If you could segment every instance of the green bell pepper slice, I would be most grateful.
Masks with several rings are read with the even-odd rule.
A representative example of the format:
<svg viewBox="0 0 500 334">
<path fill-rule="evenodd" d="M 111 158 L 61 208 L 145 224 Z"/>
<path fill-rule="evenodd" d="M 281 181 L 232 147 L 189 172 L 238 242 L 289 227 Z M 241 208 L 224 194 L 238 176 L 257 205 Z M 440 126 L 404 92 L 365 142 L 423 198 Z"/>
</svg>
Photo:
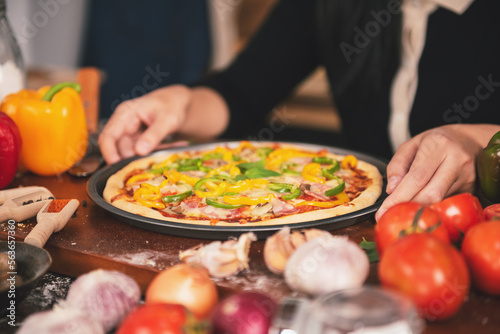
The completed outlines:
<svg viewBox="0 0 500 334">
<path fill-rule="evenodd" d="M 328 179 L 333 179 L 337 176 L 334 175 L 335 171 L 336 173 L 339 169 L 340 171 L 340 165 L 338 161 L 336 160 L 332 160 L 332 166 L 328 168 L 322 168 L 321 171 L 322 176 L 323 176 Z"/>
<path fill-rule="evenodd" d="M 215 197 L 207 197 L 206 200 L 207 205 L 210 205 L 217 208 L 228 209 L 237 209 L 242 207 L 245 206 L 240 204 L 236 205 L 224 203 L 219 202 Z"/>
<path fill-rule="evenodd" d="M 326 164 L 333 164 L 334 162 L 335 161 L 331 158 L 325 157 L 313 157 L 312 160 L 313 163 Z"/>
<path fill-rule="evenodd" d="M 286 201 L 291 200 L 296 198 L 301 195 L 301 190 L 296 186 L 291 184 L 285 183 L 272 183 L 268 188 L 279 193 L 283 193 L 288 192 L 290 193 L 282 196 L 281 198 Z"/>
<path fill-rule="evenodd" d="M 338 179 L 339 183 L 337 186 L 326 191 L 325 192 L 324 194 L 328 197 L 332 197 L 337 195 L 341 193 L 345 188 L 345 181 L 342 179 L 336 176 L 333 178 Z"/>
<path fill-rule="evenodd" d="M 174 195 L 162 196 L 161 200 L 165 203 L 179 202 L 183 200 L 192 195 L 193 192 L 190 190 L 183 193 L 178 194 Z"/>
</svg>

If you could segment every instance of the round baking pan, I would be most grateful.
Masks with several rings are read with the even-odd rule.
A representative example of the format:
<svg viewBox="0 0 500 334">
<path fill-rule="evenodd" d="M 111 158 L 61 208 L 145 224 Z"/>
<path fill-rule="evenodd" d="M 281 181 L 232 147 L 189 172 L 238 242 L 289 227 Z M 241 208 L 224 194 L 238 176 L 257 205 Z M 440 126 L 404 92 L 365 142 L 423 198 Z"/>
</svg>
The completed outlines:
<svg viewBox="0 0 500 334">
<path fill-rule="evenodd" d="M 283 224 L 260 226 L 247 226 L 237 223 L 232 226 L 222 226 L 199 224 L 186 224 L 172 221 L 149 218 L 122 210 L 115 207 L 103 199 L 103 191 L 109 177 L 133 161 L 144 157 L 133 157 L 103 168 L 92 175 L 87 184 L 87 193 L 91 200 L 97 205 L 124 222 L 137 227 L 166 234 L 193 238 L 210 239 L 226 239 L 230 236 L 236 237 L 243 233 L 254 232 L 259 239 L 263 239 L 283 227 Z M 283 144 L 295 145 L 311 151 L 326 150 L 335 154 L 344 155 L 352 154 L 358 158 L 377 167 L 383 176 L 383 193 L 374 204 L 361 210 L 337 216 L 316 220 L 289 224 L 290 227 L 298 229 L 309 228 L 318 228 L 328 230 L 340 229 L 366 220 L 372 217 L 387 196 L 385 192 L 386 182 L 385 174 L 388 161 L 376 157 L 353 151 L 333 147 L 301 143 L 287 142 Z M 161 155 L 184 151 L 209 150 L 221 145 L 232 147 L 238 146 L 239 142 L 216 142 L 209 144 L 204 144 L 180 147 L 155 152 L 150 155 Z"/>
</svg>

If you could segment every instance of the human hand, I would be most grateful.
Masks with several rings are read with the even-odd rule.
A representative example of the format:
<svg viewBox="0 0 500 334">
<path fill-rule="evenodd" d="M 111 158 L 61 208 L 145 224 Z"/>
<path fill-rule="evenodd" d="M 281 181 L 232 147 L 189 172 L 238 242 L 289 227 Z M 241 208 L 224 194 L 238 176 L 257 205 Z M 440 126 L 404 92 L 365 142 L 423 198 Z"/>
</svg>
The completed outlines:
<svg viewBox="0 0 500 334">
<path fill-rule="evenodd" d="M 136 155 L 145 155 L 149 153 L 168 135 L 178 131 L 185 121 L 188 107 L 191 96 L 191 90 L 184 86 L 176 85 L 158 89 L 144 96 L 123 102 L 116 109 L 99 136 L 98 142 L 103 156 L 108 164 L 114 163 L 122 159 Z"/>
<path fill-rule="evenodd" d="M 377 221 L 391 206 L 404 201 L 415 201 L 427 204 L 435 203 L 448 196 L 460 192 L 469 192 L 473 191 L 476 178 L 475 167 L 475 157 L 482 148 L 481 141 L 471 137 L 470 125 L 448 125 L 429 130 L 418 135 L 401 145 L 391 160 L 387 168 L 387 176 L 388 180 L 387 189 L 388 196 L 375 215 Z M 481 130 L 476 125 L 474 131 Z"/>
</svg>

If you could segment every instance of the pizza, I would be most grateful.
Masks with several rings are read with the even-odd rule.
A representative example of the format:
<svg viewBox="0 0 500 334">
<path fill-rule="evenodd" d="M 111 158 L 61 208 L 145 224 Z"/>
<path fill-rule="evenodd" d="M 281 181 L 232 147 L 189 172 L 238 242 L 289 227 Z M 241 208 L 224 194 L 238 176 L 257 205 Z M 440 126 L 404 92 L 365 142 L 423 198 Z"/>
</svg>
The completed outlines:
<svg viewBox="0 0 500 334">
<path fill-rule="evenodd" d="M 287 224 L 324 219 L 360 210 L 374 204 L 382 193 L 382 177 L 377 167 L 359 159 L 353 155 L 338 155 L 326 149 L 311 149 L 305 145 L 286 143 L 264 143 L 243 141 L 217 144 L 202 149 L 186 148 L 181 150 L 167 151 L 132 161 L 109 177 L 103 192 L 104 199 L 117 208 L 146 217 L 180 223 L 225 226 L 239 224 L 255 226 Z"/>
</svg>

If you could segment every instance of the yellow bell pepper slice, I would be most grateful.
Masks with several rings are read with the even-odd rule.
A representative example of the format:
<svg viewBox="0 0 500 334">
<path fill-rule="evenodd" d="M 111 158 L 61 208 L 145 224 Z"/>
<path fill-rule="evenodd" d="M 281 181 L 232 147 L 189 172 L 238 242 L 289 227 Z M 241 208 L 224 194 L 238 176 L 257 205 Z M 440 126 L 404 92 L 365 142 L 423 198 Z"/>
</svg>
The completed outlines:
<svg viewBox="0 0 500 334">
<path fill-rule="evenodd" d="M 277 149 L 273 151 L 267 156 L 266 161 L 266 168 L 272 170 L 278 170 L 282 163 L 296 157 L 313 157 L 317 154 L 302 151 L 295 149 L 286 149 L 280 148 L 282 149 Z"/>
<path fill-rule="evenodd" d="M 134 175 L 127 180 L 126 185 L 127 186 L 128 186 L 139 181 L 146 180 L 148 180 L 156 176 L 155 174 L 151 173 L 143 173 L 135 175 Z"/>
<path fill-rule="evenodd" d="M 240 180 L 235 183 L 228 183 L 227 186 L 227 192 L 239 192 L 250 189 L 258 188 L 262 188 L 269 184 L 269 181 L 264 179 L 246 179 L 244 180 Z"/>
<path fill-rule="evenodd" d="M 223 194 L 227 189 L 227 182 L 223 181 L 217 183 L 209 181 L 208 181 L 204 183 L 204 185 L 207 189 L 206 191 L 200 190 L 198 189 L 194 190 L 196 196 L 201 197 L 199 198 L 212 197 L 216 197 Z"/>
<path fill-rule="evenodd" d="M 232 150 L 234 154 L 240 154 L 243 149 L 248 148 L 252 149 L 255 147 L 248 141 L 242 141 L 239 145 L 239 146 Z"/>
<path fill-rule="evenodd" d="M 253 205 L 261 204 L 263 203 L 270 202 L 273 198 L 277 197 L 273 194 L 271 193 L 267 195 L 262 197 L 235 196 L 229 196 L 227 195 L 223 196 L 223 200 L 225 203 L 232 204 Z"/>
<path fill-rule="evenodd" d="M 302 173 L 302 177 L 306 180 L 313 182 L 324 184 L 325 182 L 325 178 L 317 176 L 321 173 L 321 165 L 318 163 L 310 163 L 305 166 L 304 167 Z"/>
<path fill-rule="evenodd" d="M 139 203 L 144 206 L 159 209 L 164 209 L 165 205 L 157 200 L 161 198 L 161 194 L 158 187 L 145 183 L 143 183 L 139 189 L 134 192 L 134 199 Z"/>
<path fill-rule="evenodd" d="M 230 192 L 239 192 L 250 189 L 251 185 L 248 181 L 249 180 L 240 180 L 233 184 L 228 184 L 227 187 L 227 191 Z"/>
<path fill-rule="evenodd" d="M 194 186 L 200 179 L 200 178 L 188 176 L 177 171 L 170 171 L 166 170 L 163 174 L 171 183 L 175 184 L 181 181 L 183 181 L 188 184 L 192 186 Z"/>
<path fill-rule="evenodd" d="M 352 155 L 348 155 L 344 157 L 341 163 L 341 167 L 344 169 L 353 169 L 357 167 L 358 160 L 357 159 L 357 158 Z"/>
<path fill-rule="evenodd" d="M 223 153 L 223 158 L 221 158 L 225 161 L 230 163 L 233 162 L 233 155 L 231 151 L 226 151 L 228 152 Z"/>
<path fill-rule="evenodd" d="M 210 177 L 218 174 L 221 172 L 227 171 L 229 170 L 230 171 L 230 175 L 234 177 L 235 176 L 241 174 L 241 172 L 238 167 L 237 167 L 235 162 L 231 162 L 223 166 L 213 169 L 207 173 L 206 177 Z"/>
</svg>

